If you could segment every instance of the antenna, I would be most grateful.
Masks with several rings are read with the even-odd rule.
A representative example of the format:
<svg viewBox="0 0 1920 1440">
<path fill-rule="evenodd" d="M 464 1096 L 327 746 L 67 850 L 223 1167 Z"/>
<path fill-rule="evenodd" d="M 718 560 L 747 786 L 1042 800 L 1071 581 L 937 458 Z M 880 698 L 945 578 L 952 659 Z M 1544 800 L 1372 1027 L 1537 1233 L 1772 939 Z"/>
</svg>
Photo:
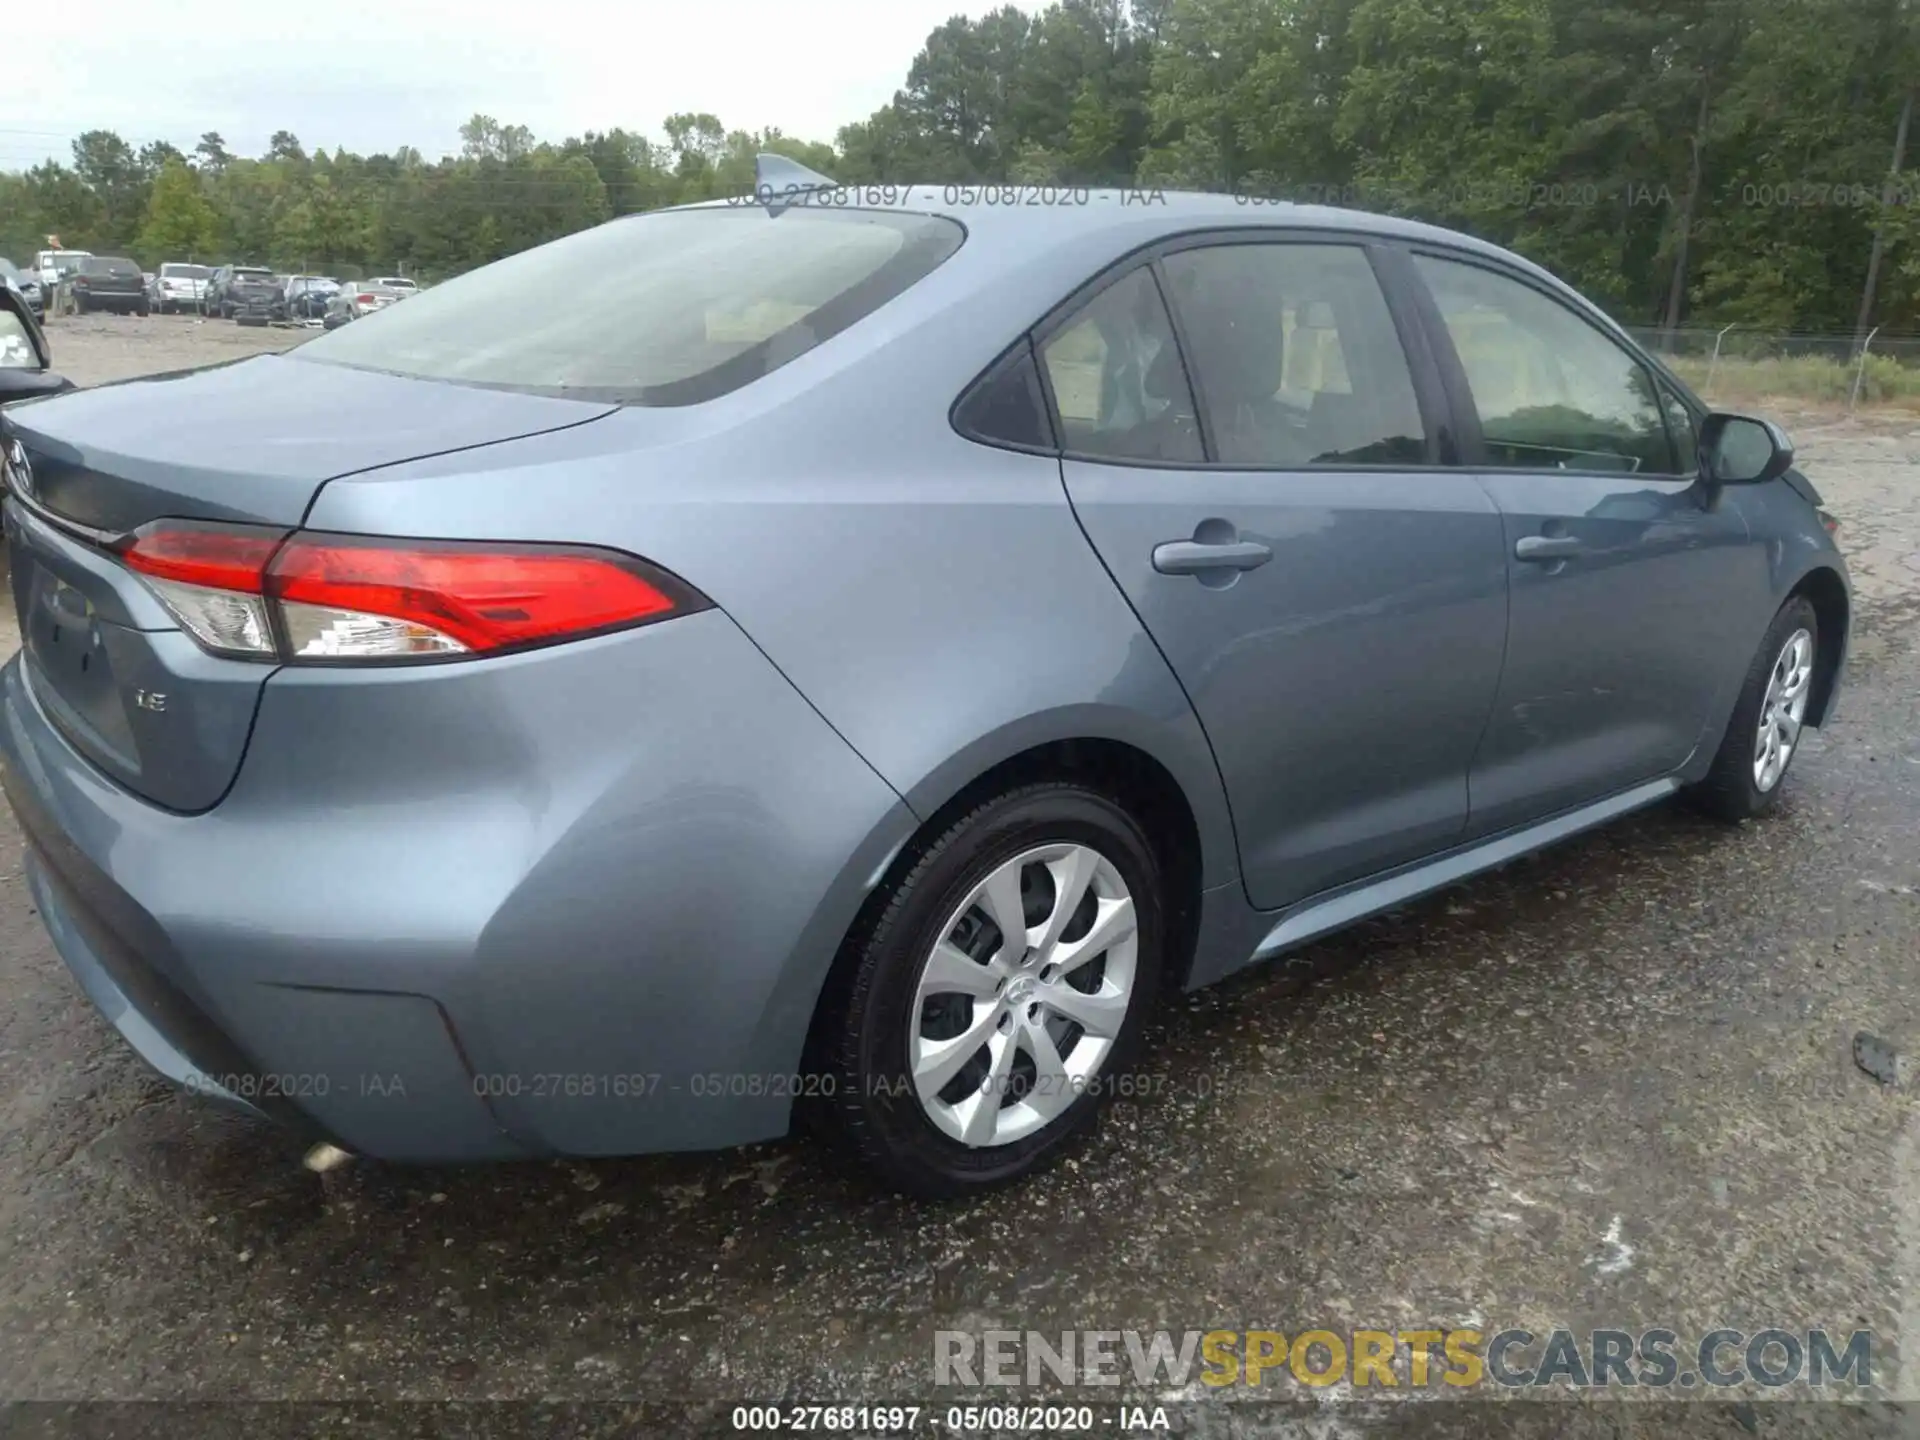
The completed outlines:
<svg viewBox="0 0 1920 1440">
<path fill-rule="evenodd" d="M 793 196 L 816 190 L 837 188 L 837 182 L 784 156 L 764 151 L 755 156 L 755 198 L 768 206 L 769 213 L 778 213 Z"/>
</svg>

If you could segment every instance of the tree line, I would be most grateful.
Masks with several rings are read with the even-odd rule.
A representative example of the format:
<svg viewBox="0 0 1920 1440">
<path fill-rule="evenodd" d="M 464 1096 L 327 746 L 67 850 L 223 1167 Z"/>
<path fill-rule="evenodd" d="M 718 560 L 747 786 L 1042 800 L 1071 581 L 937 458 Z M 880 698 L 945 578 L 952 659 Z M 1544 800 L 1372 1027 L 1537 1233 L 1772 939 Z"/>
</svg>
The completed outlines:
<svg viewBox="0 0 1920 1440">
<path fill-rule="evenodd" d="M 849 183 L 914 181 L 1199 188 L 1389 211 L 1457 227 L 1513 247 L 1568 278 L 1629 324 L 1742 323 L 1751 327 L 1846 332 L 1861 324 L 1920 331 L 1920 169 L 1903 152 L 1920 155 L 1920 2 L 1906 0 L 1063 0 L 1033 14 L 1008 6 L 976 20 L 958 17 L 931 32 L 890 104 L 826 142 L 727 129 L 713 114 L 672 115 L 657 136 L 620 128 L 550 142 L 481 114 L 462 127 L 458 155 L 311 153 L 283 130 L 260 157 L 237 157 L 211 132 L 189 153 L 93 130 L 73 143 L 73 159 L 0 176 L 0 252 L 20 261 L 53 232 L 69 245 L 142 259 L 244 260 L 354 275 L 400 268 L 436 279 L 620 214 L 747 191 L 757 151 L 774 150 Z"/>
</svg>

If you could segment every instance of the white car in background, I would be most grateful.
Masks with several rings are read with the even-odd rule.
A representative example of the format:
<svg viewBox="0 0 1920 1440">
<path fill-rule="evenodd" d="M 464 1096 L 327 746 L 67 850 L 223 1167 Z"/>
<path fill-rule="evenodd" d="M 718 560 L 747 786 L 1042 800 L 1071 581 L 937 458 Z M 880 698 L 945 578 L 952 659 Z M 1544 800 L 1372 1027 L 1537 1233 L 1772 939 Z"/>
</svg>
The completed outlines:
<svg viewBox="0 0 1920 1440">
<path fill-rule="evenodd" d="M 39 278 L 44 291 L 50 294 L 55 286 L 78 269 L 81 261 L 92 258 L 92 252 L 81 250 L 45 250 L 36 253 L 33 269 Z"/>
<path fill-rule="evenodd" d="M 418 285 L 414 280 L 406 277 L 374 277 L 366 284 L 395 292 L 394 298 L 406 298 L 418 293 Z"/>
<path fill-rule="evenodd" d="M 180 262 L 167 262 L 160 265 L 149 288 L 152 309 L 157 313 L 164 314 L 174 310 L 199 310 L 212 270 L 210 266 Z"/>
</svg>

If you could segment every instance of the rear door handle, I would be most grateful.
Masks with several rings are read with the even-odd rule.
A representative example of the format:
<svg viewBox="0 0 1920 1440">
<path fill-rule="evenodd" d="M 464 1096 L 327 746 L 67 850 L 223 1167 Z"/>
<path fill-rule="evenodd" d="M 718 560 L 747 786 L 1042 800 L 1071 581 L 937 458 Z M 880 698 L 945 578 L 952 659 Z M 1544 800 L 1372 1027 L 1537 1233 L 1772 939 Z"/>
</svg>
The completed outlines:
<svg viewBox="0 0 1920 1440">
<path fill-rule="evenodd" d="M 1170 575 L 1194 575 L 1216 571 L 1248 571 L 1265 564 L 1272 558 L 1272 550 L 1266 544 L 1243 540 L 1219 543 L 1185 540 L 1158 544 L 1152 552 L 1152 563 L 1156 571 Z"/>
<path fill-rule="evenodd" d="M 1517 560 L 1532 562 L 1549 562 L 1566 558 L 1578 554 L 1583 548 L 1579 539 L 1569 536 L 1554 536 L 1535 535 L 1519 538 L 1513 550 Z"/>
</svg>

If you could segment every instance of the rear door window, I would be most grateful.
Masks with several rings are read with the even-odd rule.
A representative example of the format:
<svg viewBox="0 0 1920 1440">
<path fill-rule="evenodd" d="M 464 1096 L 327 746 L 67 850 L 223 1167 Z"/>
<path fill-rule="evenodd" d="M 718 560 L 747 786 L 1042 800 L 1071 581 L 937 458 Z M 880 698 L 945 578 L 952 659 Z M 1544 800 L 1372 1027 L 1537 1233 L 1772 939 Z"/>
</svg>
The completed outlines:
<svg viewBox="0 0 1920 1440">
<path fill-rule="evenodd" d="M 1161 294 L 1149 268 L 1140 267 L 1108 285 L 1048 337 L 1042 347 L 1042 360 L 1058 419 L 1059 442 L 1066 453 L 1097 459 L 1199 464 L 1204 458 L 1190 385 Z"/>
<path fill-rule="evenodd" d="M 513 256 L 423 291 L 408 285 L 409 304 L 383 310 L 373 325 L 344 327 L 299 347 L 300 360 L 356 365 L 402 375 L 643 406 L 691 405 L 726 393 L 764 376 L 861 320 L 921 280 L 959 248 L 965 232 L 951 219 L 899 212 L 741 206 L 669 211 L 618 220 Z"/>
</svg>

